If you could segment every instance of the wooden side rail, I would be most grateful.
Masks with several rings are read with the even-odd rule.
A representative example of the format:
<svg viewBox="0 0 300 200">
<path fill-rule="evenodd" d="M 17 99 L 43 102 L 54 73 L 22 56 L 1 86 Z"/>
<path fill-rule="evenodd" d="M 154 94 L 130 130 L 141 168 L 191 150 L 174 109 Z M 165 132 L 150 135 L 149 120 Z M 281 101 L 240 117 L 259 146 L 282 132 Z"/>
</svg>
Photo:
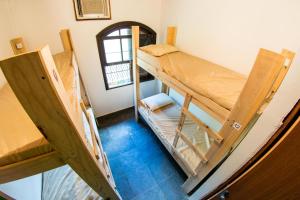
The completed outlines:
<svg viewBox="0 0 300 200">
<path fill-rule="evenodd" d="M 97 147 L 99 147 L 99 143 L 97 141 L 96 135 L 95 131 L 93 127 L 92 120 L 90 117 L 90 116 L 87 112 L 87 110 L 83 101 L 80 102 L 81 109 L 82 109 L 87 120 L 89 124 L 90 130 L 91 135 L 94 154 L 97 159 L 101 158 L 100 157 L 99 152 Z"/>
<path fill-rule="evenodd" d="M 59 153 L 55 151 L 53 152 L 52 152 L 35 157 L 22 161 L 8 165 L 1 167 L 0 168 L 0 184 L 12 181 L 30 176 L 50 170 L 61 166 L 65 165 L 65 163 L 61 158 Z"/>
<path fill-rule="evenodd" d="M 173 146 L 175 148 L 176 148 L 180 135 L 179 133 L 181 132 L 184 124 L 185 118 L 186 117 L 184 113 L 182 112 L 181 111 L 181 115 L 178 123 L 177 132 L 174 139 Z M 187 94 L 186 94 L 183 106 L 182 105 L 182 109 L 187 108 L 188 108 L 188 107 L 190 103 L 192 98 L 191 95 Z"/>
<path fill-rule="evenodd" d="M 133 36 L 132 42 L 133 56 L 132 54 L 133 62 L 133 73 L 134 91 L 134 100 L 135 114 L 135 118 L 137 122 L 138 120 L 138 107 L 140 103 L 140 69 L 138 65 L 137 64 L 137 50 L 139 47 L 139 26 L 133 26 L 132 29 L 132 38 Z"/>
<path fill-rule="evenodd" d="M 59 76 L 54 61 L 48 46 L 43 49 L 4 60 L 0 62 L 3 73 L 18 99 L 27 113 L 38 128 L 48 141 L 60 155 L 64 162 L 70 165 L 73 170 L 104 199 L 112 199 L 117 200 L 121 199 L 116 190 L 110 184 L 104 172 L 94 155 L 90 152 L 86 143 L 80 135 L 84 135 L 82 127 L 80 125 L 81 116 L 77 113 L 72 112 L 69 108 L 70 102 L 64 89 L 63 84 Z"/>
<path fill-rule="evenodd" d="M 69 29 L 64 29 L 60 31 L 60 35 L 61 41 L 65 52 L 66 51 L 70 51 L 74 52 L 73 40 L 72 39 L 71 34 Z M 84 102 L 85 106 L 86 106 L 90 107 L 91 105 L 89 97 L 87 94 L 87 91 L 82 79 L 82 77 L 80 71 L 79 72 L 79 83 L 81 95 L 81 97 Z M 74 54 L 76 62 L 77 64 L 78 62 L 76 55 Z"/>
</svg>

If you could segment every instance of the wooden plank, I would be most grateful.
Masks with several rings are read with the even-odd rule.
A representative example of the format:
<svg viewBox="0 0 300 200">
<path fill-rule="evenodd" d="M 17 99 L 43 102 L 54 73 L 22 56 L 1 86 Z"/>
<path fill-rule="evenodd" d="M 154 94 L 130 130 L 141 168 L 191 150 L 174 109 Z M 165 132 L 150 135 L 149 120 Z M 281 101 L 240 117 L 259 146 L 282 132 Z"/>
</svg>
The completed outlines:
<svg viewBox="0 0 300 200">
<path fill-rule="evenodd" d="M 210 136 L 215 139 L 213 140 L 220 144 L 222 143 L 223 139 L 219 134 L 214 131 L 207 125 L 202 121 L 196 117 L 190 112 L 185 108 L 183 108 L 183 113 L 190 118 L 200 126 L 204 128 L 208 134 Z"/>
<path fill-rule="evenodd" d="M 74 51 L 73 44 L 70 33 L 69 29 L 64 29 L 60 31 L 60 35 L 61 41 L 65 52 L 66 51 Z"/>
<path fill-rule="evenodd" d="M 104 172 L 97 160 L 89 150 L 86 141 L 82 138 L 83 130 L 80 113 L 76 113 L 69 109 L 70 102 L 64 90 L 63 85 L 55 66 L 49 47 L 46 47 L 40 50 L 7 59 L 0 62 L 1 67 L 4 74 L 11 87 L 25 110 L 35 124 L 47 139 L 52 146 L 59 152 L 66 163 L 89 185 L 101 196 L 105 199 L 120 199 L 115 189 L 110 184 Z"/>
<path fill-rule="evenodd" d="M 230 149 L 231 147 L 243 132 L 245 130 L 250 130 L 246 128 L 251 121 L 256 116 L 258 111 L 270 92 L 275 81 L 283 65 L 285 60 L 284 56 L 261 48 L 260 50 L 248 79 L 230 115 L 218 134 L 225 139 L 220 147 L 213 142 L 207 154 L 207 156 L 210 161 L 205 165 L 201 165 L 198 167 L 197 176 L 191 178 L 184 185 L 185 192 L 190 192 L 219 162 Z"/>
<path fill-rule="evenodd" d="M 94 127 L 91 120 L 90 116 L 87 112 L 85 105 L 83 101 L 81 101 L 80 104 L 81 108 L 83 111 L 89 124 L 90 130 L 91 135 L 92 139 L 94 155 L 95 155 L 96 159 L 99 159 L 100 157 L 99 153 L 98 148 L 97 149 L 98 144 L 95 133 Z"/>
<path fill-rule="evenodd" d="M 185 133 L 181 131 L 180 132 L 177 128 L 176 131 L 180 138 L 190 147 L 201 160 L 204 163 L 208 162 L 208 160 L 204 153 L 200 151 L 200 150 L 195 147 L 195 146 L 185 134 Z"/>
<path fill-rule="evenodd" d="M 140 100 L 140 70 L 138 65 L 137 64 L 137 50 L 139 47 L 139 26 L 132 26 L 132 49 L 133 69 L 133 73 L 134 91 L 134 98 L 135 114 L 135 118 L 137 122 L 138 120 L 138 108 Z"/>
<path fill-rule="evenodd" d="M 173 144 L 173 148 L 176 148 L 177 144 L 179 139 L 180 133 L 184 124 L 185 119 L 185 115 L 181 110 L 181 115 L 179 120 L 177 129 L 176 133 Z M 185 96 L 184 104 L 183 102 L 182 111 L 184 108 L 188 109 L 190 103 L 192 98 L 191 95 L 187 94 Z"/>
<path fill-rule="evenodd" d="M 78 61 L 75 51 L 74 53 L 73 41 L 71 35 L 71 33 L 69 29 L 64 29 L 60 31 L 60 36 L 64 50 L 65 52 L 72 51 L 74 55 L 75 59 L 74 57 L 73 66 L 75 62 L 76 64 L 76 65 L 79 77 L 79 81 L 78 79 L 80 91 L 81 97 L 84 102 L 86 106 L 91 106 L 90 100 L 85 86 L 83 82 L 83 80 L 81 74 L 77 65 L 78 65 Z"/>
<path fill-rule="evenodd" d="M 162 86 L 161 84 L 161 93 L 164 93 L 168 95 L 169 93 L 169 88 L 165 83 L 161 82 Z"/>
<path fill-rule="evenodd" d="M 8 165 L 0 167 L 0 184 L 12 181 L 30 176 L 59 167 L 65 165 L 65 162 L 60 158 L 60 154 L 56 151 L 55 151 L 35 157 L 15 163 Z"/>
<path fill-rule="evenodd" d="M 115 181 L 110 167 L 106 153 L 104 153 L 104 160 L 107 170 L 108 174 L 107 175 L 109 179 L 113 186 L 114 187 L 116 187 Z"/>
<path fill-rule="evenodd" d="M 16 55 L 22 54 L 27 52 L 27 49 L 24 43 L 24 41 L 22 37 L 17 37 L 19 38 L 15 38 L 11 40 L 10 41 L 11 46 L 14 53 Z"/>
<path fill-rule="evenodd" d="M 166 43 L 170 45 L 175 46 L 176 42 L 177 28 L 174 26 L 169 26 L 167 29 L 167 34 Z"/>
</svg>

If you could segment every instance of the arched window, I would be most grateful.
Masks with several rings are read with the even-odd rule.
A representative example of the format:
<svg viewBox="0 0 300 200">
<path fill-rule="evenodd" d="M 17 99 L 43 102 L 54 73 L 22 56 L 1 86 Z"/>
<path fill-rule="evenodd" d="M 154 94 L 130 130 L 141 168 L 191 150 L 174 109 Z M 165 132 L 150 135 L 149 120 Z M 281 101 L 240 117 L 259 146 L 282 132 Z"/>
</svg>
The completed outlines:
<svg viewBox="0 0 300 200">
<path fill-rule="evenodd" d="M 140 46 L 143 46 L 156 43 L 156 33 L 152 29 L 145 25 L 137 22 L 127 21 L 125 22 L 120 22 L 112 25 L 108 27 L 103 30 L 96 36 L 97 40 L 99 54 L 101 63 L 105 86 L 107 90 L 123 86 L 129 85 L 133 83 L 132 70 L 132 41 L 131 26 L 140 26 Z M 141 81 L 154 80 L 154 77 L 141 68 L 140 73 Z"/>
</svg>

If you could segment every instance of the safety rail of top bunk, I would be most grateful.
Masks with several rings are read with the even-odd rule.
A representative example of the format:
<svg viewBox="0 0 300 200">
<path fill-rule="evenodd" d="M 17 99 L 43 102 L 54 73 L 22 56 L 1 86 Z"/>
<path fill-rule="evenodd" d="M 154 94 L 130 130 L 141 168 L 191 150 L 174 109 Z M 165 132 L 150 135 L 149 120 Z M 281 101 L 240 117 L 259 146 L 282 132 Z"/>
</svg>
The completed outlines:
<svg viewBox="0 0 300 200">
<path fill-rule="evenodd" d="M 14 92 L 19 101 L 28 115 L 43 135 L 55 150 L 52 152 L 9 165 L 1 167 L 1 173 L 7 172 L 3 180 L 10 181 L 39 173 L 67 164 L 92 188 L 104 199 L 121 199 L 115 187 L 109 183 L 109 178 L 100 166 L 96 157 L 87 144 L 87 140 L 84 138 L 82 116 L 79 110 L 70 109 L 70 100 L 67 95 L 48 46 L 41 49 L 27 53 L 23 52 L 13 57 L 0 61 L 0 65 L 8 83 Z M 68 51 L 71 49 L 64 49 Z"/>
<path fill-rule="evenodd" d="M 184 103 L 182 107 L 180 119 L 176 131 L 176 135 L 173 144 L 174 152 L 182 159 L 184 159 L 176 149 L 179 138 L 181 138 L 195 153 L 201 159 L 195 170 L 191 169 L 187 162 L 183 162 L 185 166 L 191 175 L 183 186 L 186 192 L 190 192 L 218 163 L 230 150 L 237 140 L 239 136 L 250 129 L 256 119 L 257 120 L 278 89 L 292 63 L 295 54 L 285 49 L 279 54 L 264 49 L 260 49 L 253 67 L 245 85 L 236 103 L 231 111 L 227 111 L 226 115 L 220 117 L 208 107 L 197 101 L 201 97 L 193 91 L 186 87 L 176 80 L 162 72 L 159 74 L 150 70 L 151 67 L 148 68 L 150 73 L 162 81 L 162 92 L 168 91 L 170 87 L 185 95 Z M 198 149 L 194 147 L 193 143 L 188 139 L 182 131 L 186 116 L 190 118 L 207 132 L 208 135 L 214 139 L 214 141 L 206 153 L 202 152 Z M 195 98 L 196 105 L 206 111 L 220 121 L 224 120 L 221 129 L 217 132 L 213 131 L 210 127 L 191 113 L 188 108 L 190 104 Z M 139 107 L 139 76 L 138 72 L 139 68 L 137 60 L 139 55 L 144 53 L 138 49 L 139 31 L 138 27 L 133 27 L 133 62 L 135 98 L 135 106 Z M 167 43 L 171 45 L 175 45 L 176 27 L 169 27 L 167 34 Z M 149 64 L 139 60 L 146 69 Z"/>
</svg>

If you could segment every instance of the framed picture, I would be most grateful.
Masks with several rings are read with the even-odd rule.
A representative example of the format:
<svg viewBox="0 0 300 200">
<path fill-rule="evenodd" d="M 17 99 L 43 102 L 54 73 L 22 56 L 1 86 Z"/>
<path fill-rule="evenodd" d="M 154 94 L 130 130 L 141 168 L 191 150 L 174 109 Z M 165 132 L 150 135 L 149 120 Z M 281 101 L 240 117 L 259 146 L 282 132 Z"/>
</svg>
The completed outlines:
<svg viewBox="0 0 300 200">
<path fill-rule="evenodd" d="M 73 0 L 74 4 L 74 5 L 76 20 L 80 21 L 81 20 L 107 20 L 111 19 L 111 13 L 110 4 L 110 0 Z"/>
</svg>

